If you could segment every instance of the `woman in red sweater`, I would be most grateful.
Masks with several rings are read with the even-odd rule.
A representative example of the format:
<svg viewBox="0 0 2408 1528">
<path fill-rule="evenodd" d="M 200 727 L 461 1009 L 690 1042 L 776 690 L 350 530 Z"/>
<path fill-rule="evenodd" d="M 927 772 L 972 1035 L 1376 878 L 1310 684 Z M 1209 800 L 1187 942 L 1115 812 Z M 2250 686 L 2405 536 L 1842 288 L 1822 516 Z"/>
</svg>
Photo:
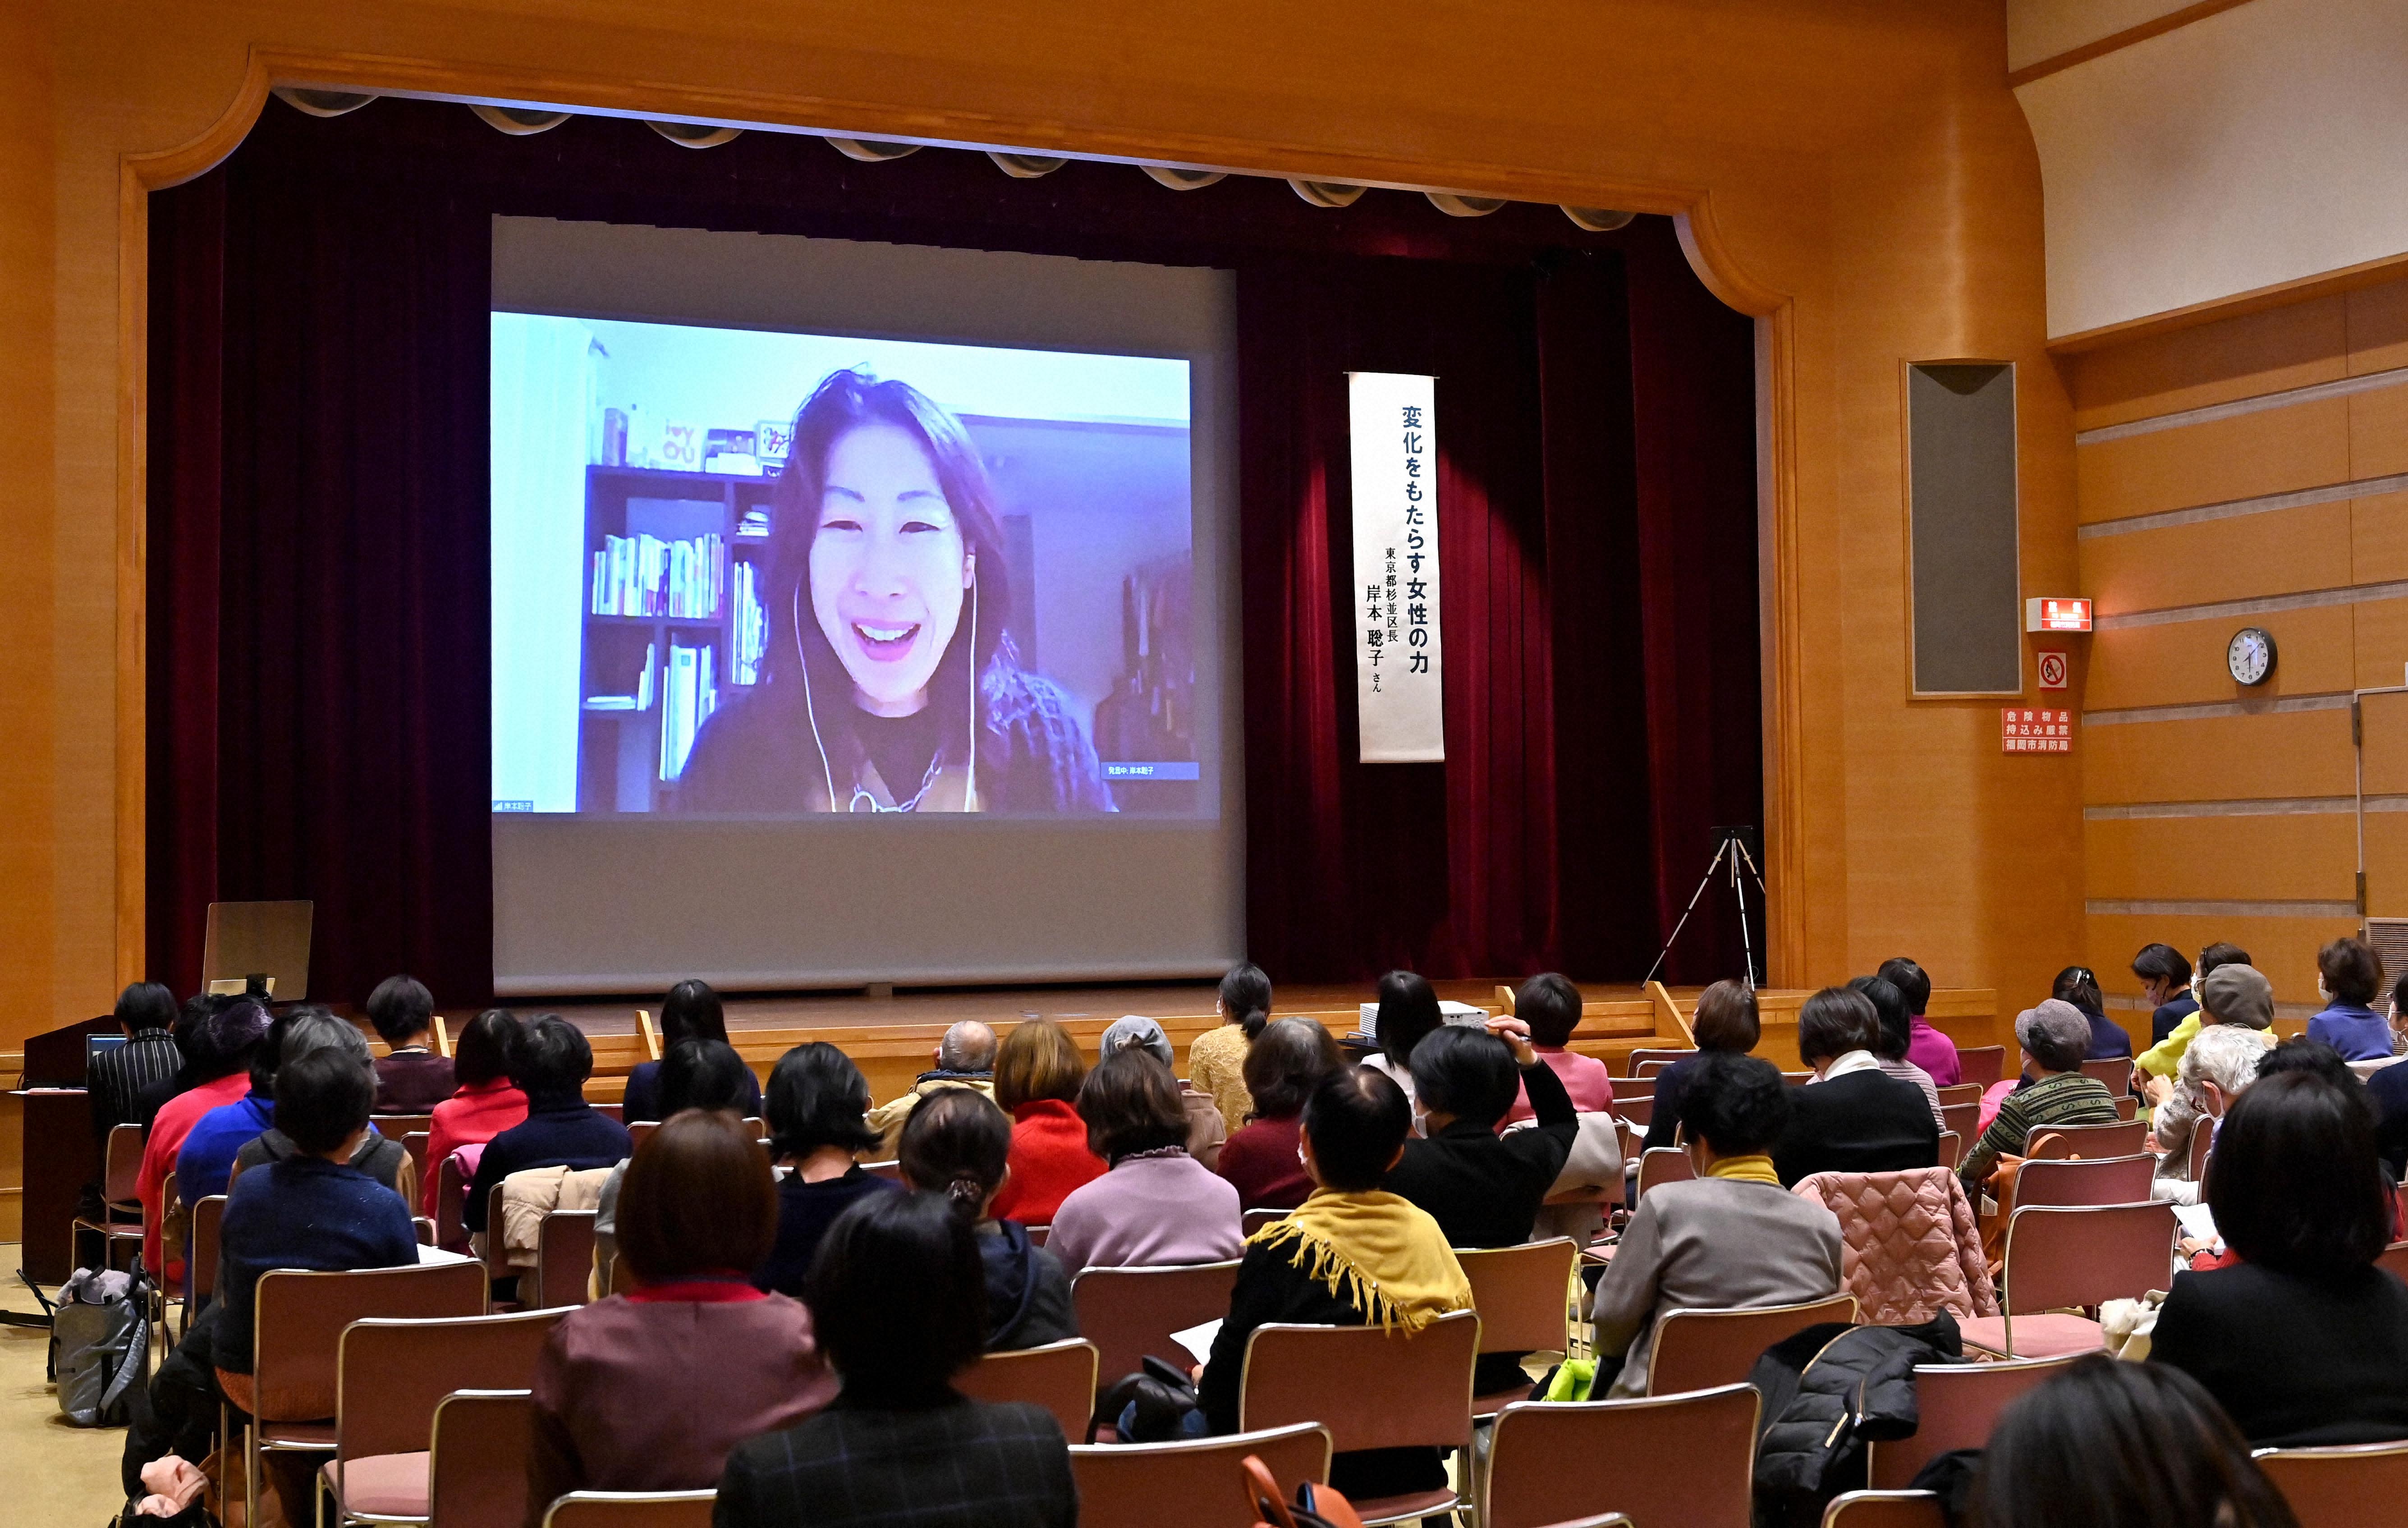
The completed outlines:
<svg viewBox="0 0 2408 1528">
<path fill-rule="evenodd" d="M 993 1069 L 996 1099 L 1013 1120 L 1007 1178 L 990 1211 L 995 1218 L 1034 1226 L 1049 1224 L 1063 1200 L 1072 1191 L 1103 1175 L 1107 1165 L 1088 1148 L 1086 1125 L 1073 1105 L 1088 1069 L 1074 1042 L 1061 1025 L 1050 1020 L 1034 1020 L 1018 1024 L 1002 1042 Z"/>
<path fill-rule="evenodd" d="M 425 1171 L 422 1182 L 423 1215 L 436 1216 L 440 1164 L 458 1148 L 484 1143 L 524 1121 L 529 1110 L 525 1094 L 512 1083 L 508 1071 L 509 1050 L 520 1022 L 509 1010 L 495 1008 L 481 1012 L 464 1029 L 454 1051 L 453 1069 L 457 1092 L 433 1107 Z"/>
</svg>

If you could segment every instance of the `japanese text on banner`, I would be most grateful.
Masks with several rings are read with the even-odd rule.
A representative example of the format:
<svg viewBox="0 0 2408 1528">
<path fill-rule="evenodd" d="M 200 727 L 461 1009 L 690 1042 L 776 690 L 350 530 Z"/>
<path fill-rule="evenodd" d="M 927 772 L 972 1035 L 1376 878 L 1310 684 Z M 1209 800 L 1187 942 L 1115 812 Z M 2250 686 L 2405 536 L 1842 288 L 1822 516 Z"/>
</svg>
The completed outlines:
<svg viewBox="0 0 2408 1528">
<path fill-rule="evenodd" d="M 1440 643 L 1436 431 L 1433 378 L 1402 374 L 1354 373 L 1349 375 L 1354 581 L 1361 593 L 1356 628 L 1357 700 L 1361 762 L 1440 762 L 1444 757 Z"/>
</svg>

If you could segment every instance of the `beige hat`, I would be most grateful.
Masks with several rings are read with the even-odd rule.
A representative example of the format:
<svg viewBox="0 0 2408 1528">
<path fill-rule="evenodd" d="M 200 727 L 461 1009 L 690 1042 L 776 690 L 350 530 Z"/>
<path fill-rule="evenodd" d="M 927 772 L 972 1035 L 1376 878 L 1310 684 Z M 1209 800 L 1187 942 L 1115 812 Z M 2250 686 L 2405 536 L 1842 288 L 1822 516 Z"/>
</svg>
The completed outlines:
<svg viewBox="0 0 2408 1528">
<path fill-rule="evenodd" d="M 2237 1024 L 2258 1030 L 2270 1029 L 2273 1015 L 2273 998 L 2270 980 L 2259 971 L 2244 963 L 2220 965 L 2207 975 L 2201 984 L 2201 1005 L 2211 1021 L 2223 1024 Z"/>
</svg>

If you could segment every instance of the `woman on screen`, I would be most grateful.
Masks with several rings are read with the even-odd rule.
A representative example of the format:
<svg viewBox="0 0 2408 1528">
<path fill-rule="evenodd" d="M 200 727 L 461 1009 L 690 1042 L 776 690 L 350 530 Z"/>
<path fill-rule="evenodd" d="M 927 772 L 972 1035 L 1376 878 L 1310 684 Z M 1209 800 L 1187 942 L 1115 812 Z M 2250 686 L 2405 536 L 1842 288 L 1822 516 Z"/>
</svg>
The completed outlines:
<svg viewBox="0 0 2408 1528">
<path fill-rule="evenodd" d="M 1023 667 L 1005 626 L 1012 609 L 994 488 L 975 447 L 956 419 L 909 384 L 840 369 L 824 379 L 798 411 L 773 506 L 774 561 L 765 600 L 770 633 L 761 684 L 712 715 L 697 737 L 678 789 L 677 809 L 695 813 L 975 811 L 1043 814 L 1114 810 L 1094 748 L 1063 691 Z"/>
</svg>

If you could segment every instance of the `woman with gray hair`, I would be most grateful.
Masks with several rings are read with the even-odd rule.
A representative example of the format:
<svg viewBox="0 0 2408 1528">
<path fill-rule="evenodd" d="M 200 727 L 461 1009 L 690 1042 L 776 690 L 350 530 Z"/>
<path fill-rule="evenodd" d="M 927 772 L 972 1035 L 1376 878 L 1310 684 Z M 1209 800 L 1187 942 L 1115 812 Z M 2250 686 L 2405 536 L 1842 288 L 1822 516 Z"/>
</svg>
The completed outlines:
<svg viewBox="0 0 2408 1528">
<path fill-rule="evenodd" d="M 2001 1156 L 2022 1154 L 2035 1127 L 2053 1124 L 2113 1123 L 2118 1119 L 2116 1106 L 2105 1086 L 2079 1070 L 2092 1039 L 2088 1019 L 2071 1003 L 2052 998 L 2018 1015 L 2014 1030 L 2023 1053 L 2023 1072 L 2031 1083 L 2001 1100 L 1997 1115 L 1960 1167 L 1960 1180 L 1977 1205 L 1985 1183 Z"/>
<path fill-rule="evenodd" d="M 295 1009 L 287 1017 L 276 1063 L 279 1068 L 322 1050 L 340 1050 L 374 1079 L 374 1061 L 365 1036 L 357 1026 L 320 1007 Z M 416 1203 L 417 1172 L 404 1143 L 381 1135 L 372 1123 L 351 1156 L 350 1164 L 402 1195 L 406 1205 Z M 300 1150 L 285 1133 L 272 1125 L 239 1149 L 232 1162 L 232 1177 L 238 1177 L 249 1168 L 295 1156 Z"/>
<path fill-rule="evenodd" d="M 2233 1099 L 2253 1081 L 2267 1051 L 2268 1032 L 2235 1023 L 2201 1028 L 2185 1051 L 2178 1065 L 2175 1092 L 2157 1110 L 2151 1135 L 2162 1154 L 2152 1185 L 2152 1198 L 2178 1204 L 2199 1203 L 2201 1186 L 2190 1177 L 2190 1154 L 2193 1134 L 2203 1124 L 2212 1132 Z"/>
</svg>

